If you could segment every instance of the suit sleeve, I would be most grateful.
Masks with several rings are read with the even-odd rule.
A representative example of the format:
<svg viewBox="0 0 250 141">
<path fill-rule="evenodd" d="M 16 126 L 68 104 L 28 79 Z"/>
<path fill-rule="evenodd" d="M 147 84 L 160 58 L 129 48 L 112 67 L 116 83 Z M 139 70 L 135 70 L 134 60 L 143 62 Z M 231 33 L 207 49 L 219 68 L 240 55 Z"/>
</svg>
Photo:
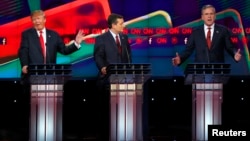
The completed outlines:
<svg viewBox="0 0 250 141">
<path fill-rule="evenodd" d="M 97 37 L 96 38 L 94 48 L 94 60 L 99 70 L 101 70 L 101 68 L 106 66 L 108 65 L 106 61 L 104 60 L 106 60 L 105 51 L 105 47 L 103 39 L 99 36 Z"/>
<path fill-rule="evenodd" d="M 60 52 L 62 54 L 67 55 L 72 53 L 78 50 L 78 47 L 73 43 L 70 44 L 66 46 L 62 39 L 59 35 L 60 34 L 55 33 L 56 35 L 57 44 L 57 48 L 58 52 Z"/>
<path fill-rule="evenodd" d="M 225 39 L 224 37 L 225 47 L 226 50 L 230 55 L 231 56 L 234 58 L 235 50 L 236 49 L 234 44 L 231 39 L 232 35 L 232 33 L 227 29 L 225 29 L 225 37 L 224 35 Z"/>
<path fill-rule="evenodd" d="M 179 66 L 180 65 L 188 58 L 189 58 L 189 57 L 193 52 L 195 48 L 195 43 L 194 39 L 195 37 L 195 33 L 194 33 L 190 35 L 187 42 L 186 47 L 183 52 L 180 53 L 181 64 L 180 62 Z"/>
<path fill-rule="evenodd" d="M 29 64 L 29 59 L 28 56 L 29 58 L 28 50 L 29 52 L 28 45 L 28 40 L 27 33 L 26 35 L 23 31 L 21 34 L 21 41 L 20 46 L 18 52 L 18 56 L 20 60 L 21 65 L 22 67 Z"/>
</svg>

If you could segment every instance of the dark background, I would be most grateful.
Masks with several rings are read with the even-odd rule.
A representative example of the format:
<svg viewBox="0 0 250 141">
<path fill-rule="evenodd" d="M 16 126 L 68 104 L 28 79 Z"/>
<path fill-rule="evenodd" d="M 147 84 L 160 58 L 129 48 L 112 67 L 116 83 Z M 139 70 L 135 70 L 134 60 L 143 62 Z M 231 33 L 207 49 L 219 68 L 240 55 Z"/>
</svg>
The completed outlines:
<svg viewBox="0 0 250 141">
<path fill-rule="evenodd" d="M 146 139 L 158 141 L 173 141 L 174 139 L 178 141 L 187 141 L 191 140 L 191 135 L 192 129 L 191 125 L 192 121 L 192 89 L 191 85 L 184 85 L 184 77 L 177 77 L 170 79 L 150 79 L 146 82 L 147 90 L 147 113 L 145 118 L 148 119 L 148 134 Z M 98 99 L 96 91 L 96 80 L 70 80 L 65 85 L 65 91 L 63 99 L 63 134 L 64 140 L 74 141 L 79 140 L 95 140 L 98 133 L 99 126 L 97 121 L 98 111 Z M 0 89 L 1 93 L 0 98 L 0 137 L 5 136 L 11 138 L 17 138 L 18 141 L 28 140 L 29 130 L 29 112 L 30 107 L 29 102 L 29 95 L 24 95 L 19 92 L 22 90 L 19 81 L 0 81 Z M 246 78 L 231 77 L 226 85 L 224 85 L 223 101 L 222 106 L 222 125 L 249 125 L 250 123 L 248 110 L 249 104 L 249 91 L 248 93 L 250 79 Z"/>
</svg>

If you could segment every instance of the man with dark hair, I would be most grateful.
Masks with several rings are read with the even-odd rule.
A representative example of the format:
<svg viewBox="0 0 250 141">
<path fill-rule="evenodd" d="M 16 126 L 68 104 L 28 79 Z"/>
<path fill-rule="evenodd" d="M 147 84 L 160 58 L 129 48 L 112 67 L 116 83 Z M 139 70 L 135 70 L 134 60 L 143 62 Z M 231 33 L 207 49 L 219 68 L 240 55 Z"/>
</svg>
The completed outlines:
<svg viewBox="0 0 250 141">
<path fill-rule="evenodd" d="M 108 18 L 108 22 L 107 20 L 109 30 L 96 38 L 95 44 L 94 47 L 94 58 L 97 66 L 100 71 L 100 76 L 102 77 L 106 75 L 106 68 L 109 64 L 116 63 L 130 63 L 131 61 L 131 50 L 127 35 L 122 33 L 123 32 L 124 24 L 123 26 L 124 21 L 123 16 L 116 14 L 110 14 Z M 117 45 L 116 38 L 117 36 L 120 43 L 120 45 Z"/>
<path fill-rule="evenodd" d="M 109 127 L 110 123 L 109 120 L 110 114 L 109 110 L 110 98 L 109 83 L 107 75 L 107 71 L 106 69 L 109 64 L 116 63 L 131 63 L 131 50 L 127 35 L 123 34 L 124 22 L 123 16 L 122 16 L 118 14 L 111 13 L 113 14 L 110 14 L 107 20 L 109 30 L 106 32 L 96 37 L 94 48 L 94 59 L 96 64 L 99 71 L 97 83 L 98 89 L 99 89 L 98 94 L 99 99 L 98 112 L 100 112 L 99 118 L 98 120 L 100 124 L 98 126 L 100 135 L 99 140 L 104 141 L 110 140 L 109 139 Z"/>
</svg>

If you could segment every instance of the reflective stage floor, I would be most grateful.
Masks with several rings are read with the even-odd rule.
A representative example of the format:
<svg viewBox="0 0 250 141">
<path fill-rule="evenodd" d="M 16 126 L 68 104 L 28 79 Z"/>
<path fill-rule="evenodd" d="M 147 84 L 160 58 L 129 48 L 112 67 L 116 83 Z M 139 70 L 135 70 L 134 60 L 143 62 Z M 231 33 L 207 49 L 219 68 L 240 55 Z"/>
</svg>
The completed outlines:
<svg viewBox="0 0 250 141">
<path fill-rule="evenodd" d="M 170 78 L 168 79 L 150 79 L 145 86 L 147 87 L 145 95 L 146 111 L 143 118 L 146 120 L 144 130 L 144 141 L 191 141 L 192 135 L 192 87 L 189 85 L 184 85 L 184 78 Z M 96 89 L 96 80 L 70 80 L 65 85 L 63 100 L 63 141 L 95 141 L 101 132 L 97 121 L 98 121 L 100 107 L 98 106 L 98 95 Z M 22 93 L 22 87 L 18 80 L 1 80 L 0 85 L 0 140 L 23 141 L 29 140 L 29 133 L 30 95 Z M 228 83 L 224 85 L 222 112 L 222 124 L 249 124 L 250 117 L 249 116 L 247 107 L 249 107 L 249 79 L 235 77 L 230 79 Z"/>
</svg>

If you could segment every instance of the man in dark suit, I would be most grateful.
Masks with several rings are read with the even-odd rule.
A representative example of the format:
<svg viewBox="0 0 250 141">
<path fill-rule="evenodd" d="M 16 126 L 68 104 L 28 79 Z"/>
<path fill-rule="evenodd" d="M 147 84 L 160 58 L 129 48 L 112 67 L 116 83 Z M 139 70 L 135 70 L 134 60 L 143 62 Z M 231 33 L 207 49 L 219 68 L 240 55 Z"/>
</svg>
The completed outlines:
<svg viewBox="0 0 250 141">
<path fill-rule="evenodd" d="M 224 50 L 225 50 L 233 57 L 236 62 L 240 61 L 241 57 L 240 49 L 239 48 L 236 52 L 234 46 L 230 38 L 231 38 L 231 32 L 225 27 L 221 25 L 215 24 L 216 12 L 215 8 L 211 5 L 206 5 L 202 7 L 201 16 L 201 17 L 204 22 L 204 26 L 202 26 L 192 31 L 192 33 L 189 38 L 187 42 L 186 49 L 179 55 L 177 52 L 175 57 L 172 60 L 173 65 L 176 66 L 180 65 L 182 63 L 192 54 L 194 50 L 196 51 L 195 58 L 195 62 L 198 63 L 224 63 Z M 211 34 L 207 35 L 209 30 L 210 29 Z M 207 43 L 207 39 L 208 41 L 210 43 Z"/>
<path fill-rule="evenodd" d="M 111 14 L 108 18 L 108 26 L 109 30 L 106 32 L 97 37 L 96 38 L 94 48 L 94 58 L 97 66 L 100 71 L 100 75 L 102 76 L 106 75 L 106 68 L 109 64 L 114 63 L 130 63 L 131 61 L 131 50 L 127 35 L 122 33 L 124 26 L 123 24 L 124 22 L 123 16 L 115 14 Z M 121 52 L 119 52 L 119 48 L 116 42 L 116 35 L 118 35 L 121 46 Z"/>
<path fill-rule="evenodd" d="M 80 44 L 84 38 L 83 32 L 80 30 L 76 36 L 75 39 L 74 43 L 71 44 L 67 46 L 65 44 L 58 33 L 52 30 L 45 27 L 46 19 L 45 13 L 41 10 L 36 10 L 31 13 L 31 20 L 33 24 L 32 28 L 27 29 L 21 33 L 21 40 L 20 47 L 18 53 L 22 69 L 22 73 L 21 74 L 22 80 L 25 84 L 29 84 L 28 73 L 28 66 L 34 64 L 55 64 L 56 62 L 56 58 L 57 52 L 59 52 L 63 54 L 69 54 L 73 52 L 78 50 L 80 48 Z M 42 36 L 43 42 L 41 45 L 40 40 L 40 32 L 42 32 Z M 43 50 L 42 46 L 44 46 Z"/>
<path fill-rule="evenodd" d="M 96 37 L 94 48 L 94 59 L 96 64 L 99 71 L 98 77 L 97 84 L 99 90 L 98 93 L 99 99 L 98 112 L 100 112 L 100 116 L 99 114 L 100 119 L 97 120 L 101 123 L 99 123 L 99 140 L 104 141 L 109 140 L 109 105 L 109 83 L 107 75 L 107 70 L 106 70 L 108 65 L 114 63 L 131 63 L 132 59 L 131 58 L 131 50 L 127 35 L 126 35 L 122 33 L 124 26 L 124 21 L 123 16 L 116 14 L 110 14 L 107 21 L 109 30 L 106 32 Z M 118 36 L 118 41 L 116 41 L 116 36 Z"/>
<path fill-rule="evenodd" d="M 108 18 L 108 26 L 109 30 L 101 35 L 96 37 L 95 41 L 94 50 L 94 59 L 96 64 L 99 71 L 98 78 L 98 85 L 102 88 L 107 81 L 105 80 L 108 80 L 106 76 L 107 72 L 106 68 L 109 64 L 116 63 L 131 63 L 132 59 L 131 58 L 131 48 L 128 40 L 128 36 L 125 34 L 123 34 L 124 22 L 123 16 L 116 14 L 110 14 Z M 116 41 L 116 35 L 118 38 L 118 44 Z"/>
<path fill-rule="evenodd" d="M 31 20 L 33 24 L 32 28 L 27 29 L 21 33 L 21 38 L 20 47 L 18 51 L 18 55 L 20 60 L 21 68 L 22 66 L 21 79 L 21 84 L 23 84 L 23 93 L 29 95 L 30 89 L 29 77 L 28 70 L 28 66 L 34 64 L 55 64 L 56 62 L 56 58 L 57 52 L 59 52 L 63 54 L 69 54 L 73 52 L 78 50 L 80 48 L 80 44 L 85 37 L 84 36 L 82 31 L 79 31 L 75 38 L 74 42 L 71 44 L 66 46 L 65 44 L 58 33 L 52 30 L 45 27 L 46 19 L 45 13 L 41 10 L 36 10 L 31 13 Z M 43 43 L 40 43 L 40 38 L 43 39 Z M 40 32 L 42 32 L 42 34 L 41 38 L 40 37 Z M 44 47 L 42 50 L 42 46 Z"/>
</svg>

